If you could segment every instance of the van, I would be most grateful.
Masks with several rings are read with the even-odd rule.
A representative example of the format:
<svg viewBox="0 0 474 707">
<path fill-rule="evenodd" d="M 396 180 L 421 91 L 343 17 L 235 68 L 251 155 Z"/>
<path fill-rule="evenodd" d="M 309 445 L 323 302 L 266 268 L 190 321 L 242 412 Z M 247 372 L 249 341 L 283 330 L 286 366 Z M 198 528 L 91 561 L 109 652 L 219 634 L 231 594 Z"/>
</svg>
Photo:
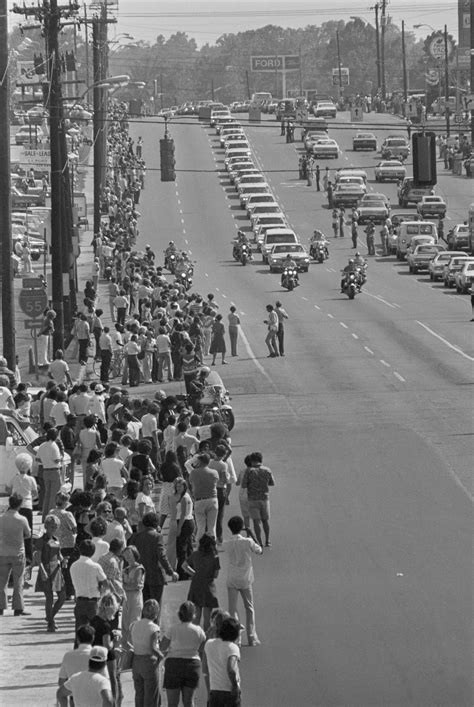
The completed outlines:
<svg viewBox="0 0 474 707">
<path fill-rule="evenodd" d="M 262 254 L 262 261 L 266 264 L 268 256 L 274 245 L 289 244 L 299 244 L 299 239 L 293 230 L 289 228 L 280 227 L 278 228 L 268 228 L 265 232 L 260 247 Z"/>
<path fill-rule="evenodd" d="M 396 252 L 396 256 L 398 260 L 403 260 L 406 256 L 407 250 L 412 244 L 412 239 L 419 237 L 428 237 L 430 240 L 425 241 L 428 242 L 437 243 L 438 239 L 438 234 L 436 225 L 430 221 L 405 221 L 400 224 L 398 231 L 398 236 Z M 417 241 L 417 245 L 421 244 Z"/>
<path fill-rule="evenodd" d="M 0 496 L 8 495 L 13 478 L 17 472 L 15 461 L 16 456 L 21 453 L 27 453 L 34 459 L 36 455 L 36 448 L 35 441 L 39 437 L 28 421 L 24 419 L 14 410 L 2 409 L 0 413 Z M 71 461 L 69 455 L 65 453 L 62 477 L 63 483 L 69 481 L 71 476 Z M 35 471 L 35 465 L 33 465 L 33 474 Z"/>
</svg>

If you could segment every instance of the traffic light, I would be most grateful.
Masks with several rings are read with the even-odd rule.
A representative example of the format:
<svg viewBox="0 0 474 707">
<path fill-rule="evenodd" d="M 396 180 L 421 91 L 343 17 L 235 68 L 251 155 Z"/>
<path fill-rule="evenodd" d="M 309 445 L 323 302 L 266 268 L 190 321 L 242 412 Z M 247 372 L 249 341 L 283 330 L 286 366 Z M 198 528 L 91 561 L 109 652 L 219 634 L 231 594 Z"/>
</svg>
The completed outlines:
<svg viewBox="0 0 474 707">
<path fill-rule="evenodd" d="M 175 170 L 174 145 L 174 139 L 166 137 L 160 140 L 160 158 L 161 180 L 163 182 L 175 181 L 176 177 Z"/>
<path fill-rule="evenodd" d="M 66 51 L 65 57 L 66 69 L 67 72 L 75 72 L 76 70 L 76 66 L 74 53 L 72 51 L 70 52 Z"/>
<path fill-rule="evenodd" d="M 46 69 L 45 62 L 44 62 L 42 54 L 38 55 L 34 54 L 34 63 L 35 73 L 38 75 L 43 75 L 46 73 Z"/>
<path fill-rule="evenodd" d="M 434 186 L 437 182 L 436 148 L 435 135 L 434 131 L 424 133 L 413 133 L 412 138 L 413 168 L 413 176 L 415 184 L 423 186 Z"/>
</svg>

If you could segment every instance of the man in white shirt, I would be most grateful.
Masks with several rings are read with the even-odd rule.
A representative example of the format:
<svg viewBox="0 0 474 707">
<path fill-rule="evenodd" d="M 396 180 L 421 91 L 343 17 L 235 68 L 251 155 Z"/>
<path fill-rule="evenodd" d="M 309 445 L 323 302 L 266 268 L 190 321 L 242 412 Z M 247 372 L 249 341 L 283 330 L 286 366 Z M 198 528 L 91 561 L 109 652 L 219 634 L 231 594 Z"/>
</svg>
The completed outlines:
<svg viewBox="0 0 474 707">
<path fill-rule="evenodd" d="M 68 651 L 64 654 L 60 668 L 58 679 L 58 684 L 60 688 L 72 675 L 87 670 L 91 651 L 95 635 L 95 629 L 88 624 L 79 627 L 76 636 L 76 641 L 79 645 L 74 650 Z"/>
<path fill-rule="evenodd" d="M 142 426 L 142 439 L 148 439 L 152 442 L 153 448 L 153 462 L 156 463 L 156 453 L 159 447 L 158 426 L 158 421 L 157 417 L 159 412 L 159 407 L 155 403 L 151 403 L 146 414 L 142 416 L 141 420 Z"/>
<path fill-rule="evenodd" d="M 227 579 L 228 601 L 228 611 L 234 618 L 238 619 L 237 602 L 240 593 L 246 612 L 246 625 L 249 647 L 261 644 L 256 633 L 252 586 L 254 579 L 252 560 L 252 553 L 262 555 L 262 548 L 258 544 L 249 528 L 245 528 L 248 537 L 241 536 L 244 525 L 242 518 L 238 516 L 232 516 L 227 523 L 232 535 L 231 540 L 223 542 L 223 547 L 227 553 L 229 562 Z"/>
<path fill-rule="evenodd" d="M 79 627 L 89 622 L 97 613 L 98 601 L 100 597 L 100 590 L 102 583 L 106 581 L 106 576 L 101 566 L 91 559 L 95 551 L 95 546 L 91 540 L 83 540 L 79 546 L 80 557 L 70 566 L 70 572 L 76 598 L 76 602 L 74 610 L 75 620 L 75 630 L 78 631 Z"/>
<path fill-rule="evenodd" d="M 101 363 L 100 378 L 102 383 L 107 383 L 109 379 L 109 374 L 113 351 L 113 345 L 109 327 L 105 326 L 99 338 L 99 346 L 101 358 Z"/>
<path fill-rule="evenodd" d="M 241 627 L 239 622 L 232 618 L 225 618 L 222 624 L 217 638 L 212 638 L 207 641 L 204 648 L 205 659 L 209 683 L 209 707 L 239 707 L 241 691 L 239 666 L 240 656 L 240 650 L 238 644 Z"/>
<path fill-rule="evenodd" d="M 51 363 L 48 371 L 49 375 L 57 385 L 66 385 L 64 384 L 72 385 L 72 381 L 68 364 L 64 359 L 64 352 L 59 348 L 55 353 L 55 358 Z"/>
<path fill-rule="evenodd" d="M 75 707 L 113 707 L 114 702 L 109 678 L 104 676 L 104 670 L 107 664 L 107 648 L 100 646 L 95 646 L 91 648 L 88 664 L 88 669 L 73 675 L 61 686 L 57 692 L 57 696 L 58 702 L 61 707 L 67 707 L 69 698 L 72 695 Z"/>
<path fill-rule="evenodd" d="M 170 339 L 164 327 L 160 327 L 159 334 L 156 339 L 156 343 L 158 356 L 158 380 L 162 383 L 165 366 L 167 369 L 169 381 L 173 380 L 171 354 L 171 344 Z"/>
</svg>

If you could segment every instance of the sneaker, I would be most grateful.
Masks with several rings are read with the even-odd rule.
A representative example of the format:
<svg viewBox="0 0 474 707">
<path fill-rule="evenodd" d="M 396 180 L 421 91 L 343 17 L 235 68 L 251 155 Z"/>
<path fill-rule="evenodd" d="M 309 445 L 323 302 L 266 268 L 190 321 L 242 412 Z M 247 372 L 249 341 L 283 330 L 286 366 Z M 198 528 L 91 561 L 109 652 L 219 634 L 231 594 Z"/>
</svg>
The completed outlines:
<svg viewBox="0 0 474 707">
<path fill-rule="evenodd" d="M 249 640 L 249 644 L 248 642 L 249 647 L 253 647 L 256 646 L 261 645 L 261 641 L 257 638 L 256 637 L 254 638 Z"/>
</svg>

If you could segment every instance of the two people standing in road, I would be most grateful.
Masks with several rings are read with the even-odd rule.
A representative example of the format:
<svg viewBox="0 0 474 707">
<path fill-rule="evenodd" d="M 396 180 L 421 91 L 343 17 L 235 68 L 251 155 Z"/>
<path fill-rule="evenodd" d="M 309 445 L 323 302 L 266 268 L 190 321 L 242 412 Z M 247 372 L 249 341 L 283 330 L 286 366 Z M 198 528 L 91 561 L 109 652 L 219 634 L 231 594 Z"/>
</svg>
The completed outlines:
<svg viewBox="0 0 474 707">
<path fill-rule="evenodd" d="M 272 304 L 266 305 L 266 310 L 268 314 L 268 319 L 264 320 L 268 330 L 265 340 L 269 353 L 268 357 L 281 357 L 285 356 L 284 345 L 284 321 L 289 318 L 287 313 L 283 307 L 281 302 L 277 301 L 274 308 Z"/>
</svg>

